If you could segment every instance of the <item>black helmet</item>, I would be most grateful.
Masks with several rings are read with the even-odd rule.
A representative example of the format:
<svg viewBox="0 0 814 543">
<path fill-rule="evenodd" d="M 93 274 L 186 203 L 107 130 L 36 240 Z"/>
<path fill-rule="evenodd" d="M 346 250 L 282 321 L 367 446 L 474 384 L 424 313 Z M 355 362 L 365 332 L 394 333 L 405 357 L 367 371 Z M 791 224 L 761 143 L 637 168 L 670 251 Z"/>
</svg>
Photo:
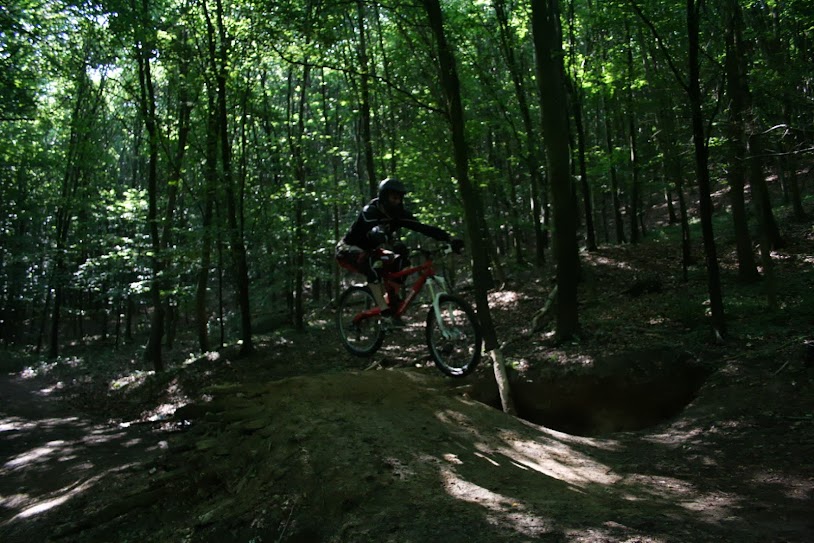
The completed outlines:
<svg viewBox="0 0 814 543">
<path fill-rule="evenodd" d="M 389 191 L 395 192 L 403 195 L 408 192 L 404 184 L 398 179 L 394 177 L 388 177 L 380 182 L 378 189 L 378 197 L 380 200 L 384 200 L 384 195 Z"/>
</svg>

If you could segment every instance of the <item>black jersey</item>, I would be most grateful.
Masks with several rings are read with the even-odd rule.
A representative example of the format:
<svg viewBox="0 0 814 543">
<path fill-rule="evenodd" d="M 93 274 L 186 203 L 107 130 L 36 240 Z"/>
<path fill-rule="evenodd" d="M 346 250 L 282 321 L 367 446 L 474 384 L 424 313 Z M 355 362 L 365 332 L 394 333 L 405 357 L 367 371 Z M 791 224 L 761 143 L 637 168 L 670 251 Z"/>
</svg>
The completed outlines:
<svg viewBox="0 0 814 543">
<path fill-rule="evenodd" d="M 366 251 L 376 248 L 377 244 L 369 238 L 368 234 L 374 227 L 378 226 L 390 237 L 400 228 L 404 227 L 440 241 L 447 241 L 451 239 L 449 234 L 440 228 L 422 223 L 409 211 L 402 206 L 390 214 L 379 205 L 379 199 L 376 198 L 366 205 L 343 238 L 346 244 L 359 247 Z"/>
</svg>

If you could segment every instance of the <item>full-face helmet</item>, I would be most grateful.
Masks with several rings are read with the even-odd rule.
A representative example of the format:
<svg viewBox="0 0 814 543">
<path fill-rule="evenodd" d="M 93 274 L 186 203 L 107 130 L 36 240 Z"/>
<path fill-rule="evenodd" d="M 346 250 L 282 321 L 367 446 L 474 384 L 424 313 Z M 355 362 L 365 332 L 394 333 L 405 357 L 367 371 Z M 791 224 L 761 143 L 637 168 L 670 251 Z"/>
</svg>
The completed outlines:
<svg viewBox="0 0 814 543">
<path fill-rule="evenodd" d="M 391 195 L 395 194 L 402 196 L 408 192 L 404 184 L 398 179 L 394 177 L 389 177 L 380 182 L 378 189 L 378 197 L 380 204 L 384 207 L 386 211 L 391 212 L 398 210 L 402 207 L 402 200 L 394 204 L 391 200 Z"/>
</svg>

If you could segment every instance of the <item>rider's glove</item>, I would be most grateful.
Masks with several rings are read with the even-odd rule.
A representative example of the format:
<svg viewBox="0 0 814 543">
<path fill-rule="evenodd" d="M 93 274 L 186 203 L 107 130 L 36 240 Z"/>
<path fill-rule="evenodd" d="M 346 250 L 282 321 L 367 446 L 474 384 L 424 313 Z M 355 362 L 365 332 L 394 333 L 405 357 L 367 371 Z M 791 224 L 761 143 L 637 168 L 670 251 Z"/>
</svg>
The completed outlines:
<svg viewBox="0 0 814 543">
<path fill-rule="evenodd" d="M 367 237 L 377 246 L 381 245 L 387 242 L 387 236 L 385 232 L 378 226 L 373 228 L 368 232 Z"/>
<path fill-rule="evenodd" d="M 455 238 L 457 239 L 451 239 L 451 245 L 453 252 L 460 254 L 463 251 L 464 247 L 464 240 Z"/>
</svg>

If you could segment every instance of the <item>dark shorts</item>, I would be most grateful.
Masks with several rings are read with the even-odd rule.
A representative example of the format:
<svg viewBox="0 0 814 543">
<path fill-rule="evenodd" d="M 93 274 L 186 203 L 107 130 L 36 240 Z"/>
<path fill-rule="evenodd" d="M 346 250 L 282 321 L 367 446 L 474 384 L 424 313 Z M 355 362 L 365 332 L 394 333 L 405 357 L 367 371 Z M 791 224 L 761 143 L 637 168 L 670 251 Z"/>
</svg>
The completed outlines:
<svg viewBox="0 0 814 543">
<path fill-rule="evenodd" d="M 337 244 L 335 256 L 338 264 L 342 267 L 352 272 L 361 274 L 366 276 L 368 282 L 377 282 L 379 277 L 372 265 L 370 254 L 357 246 L 349 245 L 341 241 Z"/>
</svg>

